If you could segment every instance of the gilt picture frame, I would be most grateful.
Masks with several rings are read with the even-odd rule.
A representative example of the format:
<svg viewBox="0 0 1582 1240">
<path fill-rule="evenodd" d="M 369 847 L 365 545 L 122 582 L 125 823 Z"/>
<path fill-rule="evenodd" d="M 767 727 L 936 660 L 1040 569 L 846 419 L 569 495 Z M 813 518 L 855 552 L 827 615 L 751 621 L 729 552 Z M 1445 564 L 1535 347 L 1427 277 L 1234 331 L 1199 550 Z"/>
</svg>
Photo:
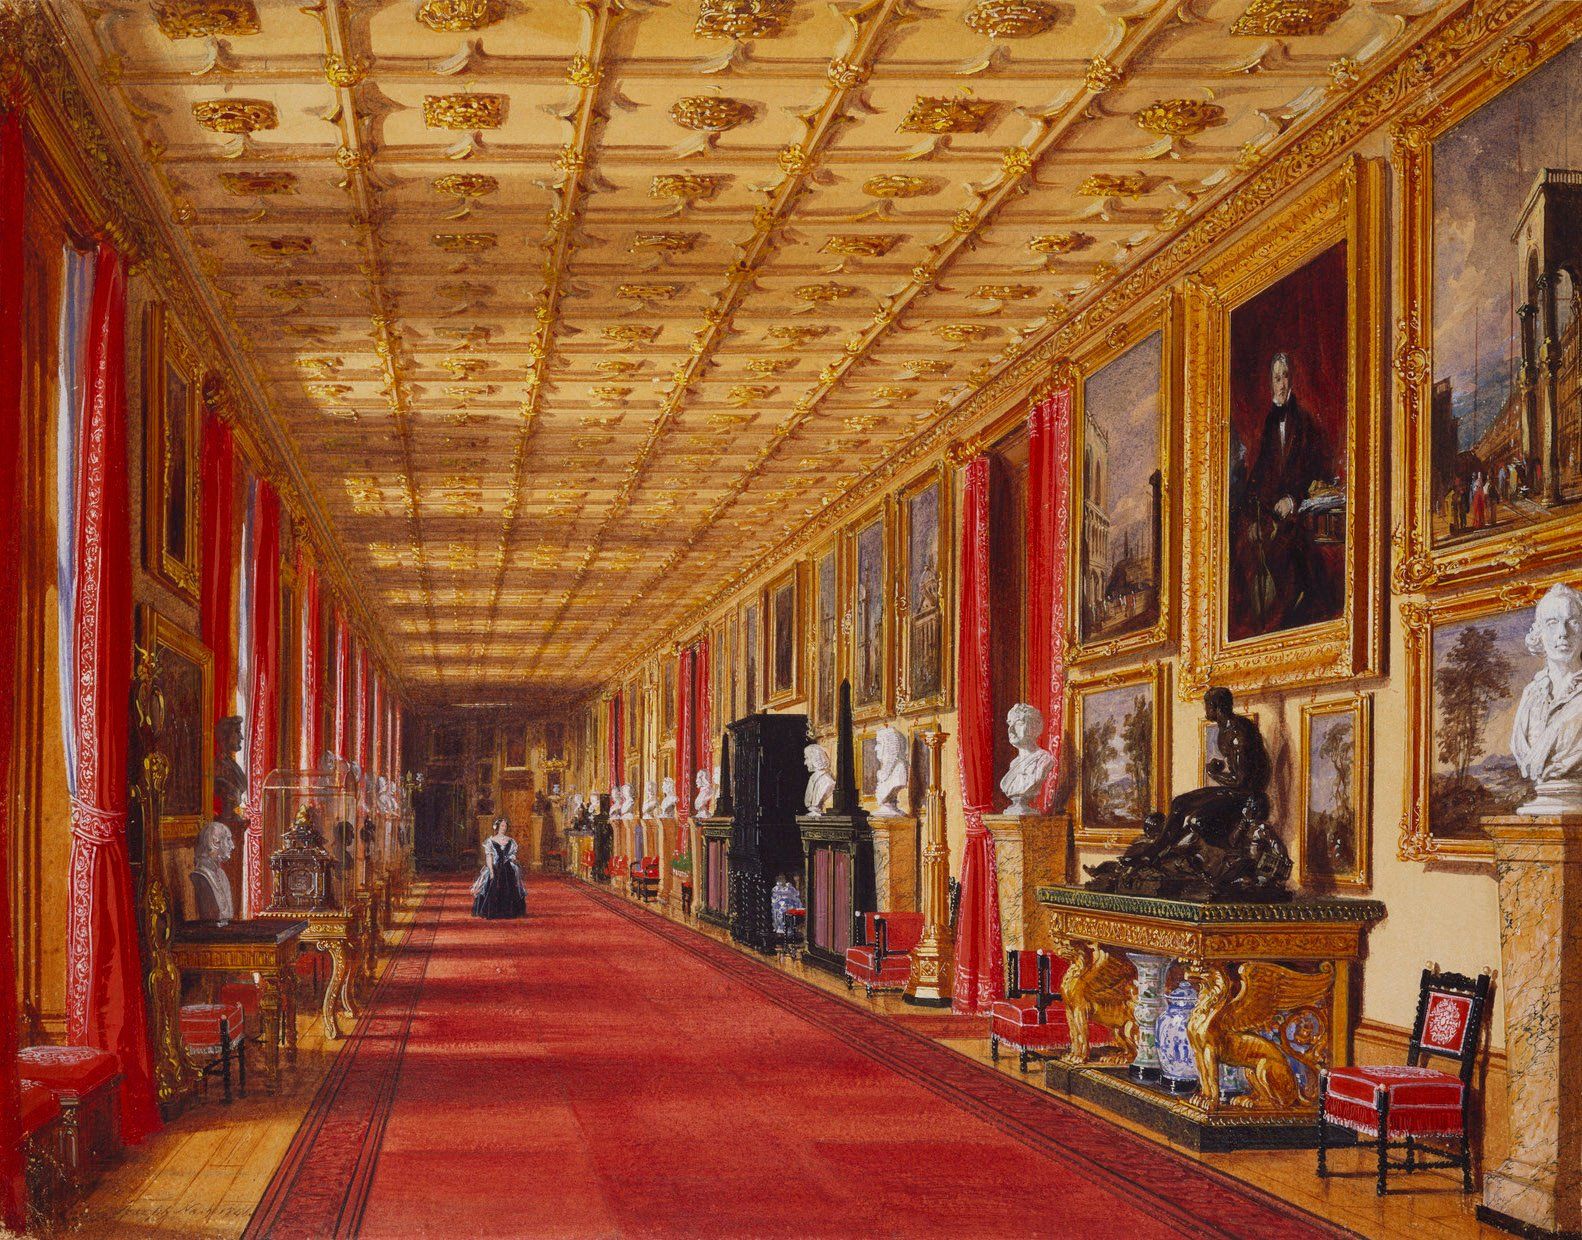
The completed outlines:
<svg viewBox="0 0 1582 1240">
<path fill-rule="evenodd" d="M 841 619 L 845 580 L 842 541 L 837 537 L 823 544 L 815 553 L 809 565 L 809 616 L 806 664 L 808 670 L 810 724 L 815 734 L 824 735 L 835 729 L 840 683 L 844 673 L 845 646 L 841 639 Z"/>
<path fill-rule="evenodd" d="M 800 701 L 804 694 L 804 600 L 802 565 L 798 562 L 793 564 L 764 586 L 762 601 L 765 633 L 764 648 L 764 682 L 765 704 L 770 707 L 781 707 Z"/>
<path fill-rule="evenodd" d="M 1320 684 L 1378 672 L 1381 658 L 1382 574 L 1380 563 L 1382 225 L 1381 163 L 1354 156 L 1188 279 L 1186 355 L 1198 361 L 1188 378 L 1185 454 L 1185 614 L 1179 692 L 1197 698 L 1212 683 L 1243 691 Z"/>
<path fill-rule="evenodd" d="M 743 714 L 754 714 L 764 707 L 762 667 L 763 635 L 763 606 L 760 598 L 755 597 L 741 608 Z"/>
<path fill-rule="evenodd" d="M 1369 889 L 1372 879 L 1372 697 L 1366 693 L 1354 693 L 1301 705 L 1298 810 L 1296 825 L 1297 870 L 1301 884 L 1308 889 Z"/>
<path fill-rule="evenodd" d="M 903 716 L 949 709 L 953 696 L 955 543 L 952 471 L 942 462 L 901 488 L 895 500 L 896 628 L 896 712 Z"/>
<path fill-rule="evenodd" d="M 162 613 L 147 604 L 138 607 L 138 646 L 153 654 L 157 662 L 156 683 L 163 699 L 164 723 L 155 750 L 165 758 L 167 770 L 159 834 L 166 843 L 194 841 L 202 825 L 213 817 L 214 742 L 213 695 L 213 656 L 207 645 Z"/>
<path fill-rule="evenodd" d="M 200 459 L 202 368 L 163 303 L 153 302 L 146 311 L 144 327 L 144 354 L 143 533 L 145 569 L 159 582 L 190 601 L 198 600 L 201 566 L 200 524 L 201 502 Z"/>
<path fill-rule="evenodd" d="M 678 660 L 676 656 L 667 654 L 658 662 L 659 732 L 660 738 L 670 738 L 675 736 L 678 725 L 677 703 L 678 683 Z"/>
<path fill-rule="evenodd" d="M 520 771 L 528 769 L 530 748 L 527 733 L 523 725 L 515 725 L 502 728 L 501 747 L 501 766 L 503 771 Z"/>
<path fill-rule="evenodd" d="M 894 510 L 889 496 L 847 527 L 848 594 L 843 626 L 848 632 L 847 667 L 852 686 L 853 716 L 859 723 L 892 715 L 895 689 L 894 609 L 891 605 L 894 563 Z"/>
<path fill-rule="evenodd" d="M 1073 442 L 1069 482 L 1074 518 L 1070 524 L 1070 562 L 1076 577 L 1068 593 L 1066 623 L 1072 666 L 1155 647 L 1174 639 L 1180 561 L 1174 507 L 1178 433 L 1181 420 L 1180 309 L 1174 294 L 1168 292 L 1127 320 L 1092 340 L 1072 357 L 1078 380 L 1073 385 Z"/>
<path fill-rule="evenodd" d="M 1078 847 L 1119 848 L 1138 836 L 1145 813 L 1168 808 L 1170 793 L 1170 754 L 1169 663 L 1159 662 L 1100 672 L 1075 672 L 1069 681 L 1069 725 L 1077 766 L 1073 782 L 1074 840 Z"/>
<path fill-rule="evenodd" d="M 1393 584 L 1401 592 L 1435 591 L 1547 567 L 1573 556 L 1582 534 L 1582 446 L 1559 430 L 1544 354 L 1563 372 L 1579 338 L 1551 340 L 1556 319 L 1544 302 L 1563 299 L 1569 275 L 1545 270 L 1549 257 L 1529 222 L 1582 175 L 1566 157 L 1572 118 L 1549 102 L 1582 85 L 1582 10 L 1557 5 L 1508 49 L 1405 112 L 1393 130 L 1392 160 L 1402 212 L 1399 278 L 1403 301 L 1395 363 L 1405 458 L 1396 480 L 1405 528 L 1396 533 Z M 1512 131 L 1522 132 L 1523 159 L 1487 158 L 1482 151 L 1508 148 Z M 1533 377 L 1530 407 L 1519 377 Z"/>
</svg>

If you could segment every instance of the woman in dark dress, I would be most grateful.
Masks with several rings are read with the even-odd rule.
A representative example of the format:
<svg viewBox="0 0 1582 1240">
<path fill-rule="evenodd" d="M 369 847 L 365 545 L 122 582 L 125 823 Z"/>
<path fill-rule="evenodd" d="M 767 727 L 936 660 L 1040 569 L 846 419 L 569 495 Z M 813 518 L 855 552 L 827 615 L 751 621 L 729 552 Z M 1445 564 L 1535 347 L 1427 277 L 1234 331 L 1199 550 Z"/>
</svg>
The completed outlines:
<svg viewBox="0 0 1582 1240">
<path fill-rule="evenodd" d="M 484 845 L 484 866 L 472 888 L 474 897 L 473 916 L 486 919 L 509 919 L 524 916 L 526 912 L 526 897 L 517 860 L 518 845 L 508 834 L 508 821 L 504 816 L 494 819 L 493 832 Z"/>
</svg>

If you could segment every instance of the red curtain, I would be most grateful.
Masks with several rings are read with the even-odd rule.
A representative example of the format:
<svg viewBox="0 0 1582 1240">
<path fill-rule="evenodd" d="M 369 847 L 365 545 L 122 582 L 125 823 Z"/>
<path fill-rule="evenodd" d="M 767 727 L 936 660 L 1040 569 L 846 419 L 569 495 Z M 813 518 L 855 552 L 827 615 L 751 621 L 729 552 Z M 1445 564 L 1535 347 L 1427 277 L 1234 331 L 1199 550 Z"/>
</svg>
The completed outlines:
<svg viewBox="0 0 1582 1240">
<path fill-rule="evenodd" d="M 958 639 L 958 743 L 966 827 L 956 939 L 954 1010 L 960 1013 L 982 1012 L 1003 993 L 1001 936 L 994 851 L 983 817 L 992 807 L 994 784 L 989 571 L 989 459 L 980 455 L 967 464 L 965 474 Z"/>
<path fill-rule="evenodd" d="M 302 717 L 299 733 L 299 765 L 304 769 L 316 769 L 319 763 L 322 708 L 322 633 L 320 587 L 317 570 L 310 565 L 303 565 L 300 577 L 303 583 L 302 589 L 300 691 Z"/>
<path fill-rule="evenodd" d="M 72 804 L 67 953 L 68 1038 L 72 1043 L 105 1048 L 118 1056 L 122 1073 L 122 1128 L 125 1139 L 137 1142 L 160 1127 L 153 1082 L 127 833 L 130 704 L 133 655 L 133 609 L 125 374 L 125 272 L 121 257 L 109 246 L 99 247 L 87 352 L 84 408 L 80 426 L 76 513 L 76 602 L 72 625 L 77 672 L 74 726 L 78 745 L 78 788 Z"/>
<path fill-rule="evenodd" d="M 694 648 L 682 650 L 678 660 L 676 693 L 677 707 L 677 785 L 678 795 L 677 816 L 682 823 L 689 822 L 692 816 L 692 801 L 696 764 L 694 744 Z"/>
<path fill-rule="evenodd" d="M 369 713 L 368 704 L 369 682 L 369 662 L 366 648 L 359 639 L 356 650 L 354 694 L 355 724 L 354 749 L 353 760 L 365 781 L 368 773 L 369 747 Z"/>
<path fill-rule="evenodd" d="M 244 871 L 248 916 L 254 916 L 265 907 L 263 815 L 263 789 L 265 779 L 275 765 L 279 747 L 278 691 L 280 672 L 280 505 L 277 493 L 267 480 L 258 480 L 254 511 L 251 680 L 248 698 L 248 823 L 244 847 Z"/>
<path fill-rule="evenodd" d="M 23 410 L 24 327 L 22 309 L 26 164 L 20 121 L 16 111 L 7 111 L 0 120 L 0 286 L 11 293 L 0 301 L 0 556 L 5 564 L 16 564 L 22 552 L 20 534 L 25 515 L 19 467 Z M 21 1154 L 20 1097 L 16 1058 L 18 1023 L 17 996 L 8 881 L 0 881 L 0 1225 L 20 1233 L 25 1227 L 26 1192 Z M 0 591 L 0 691 L 13 702 L 17 659 L 19 593 L 15 590 Z M 10 763 L 13 749 L 15 710 L 0 708 L 0 876 L 9 876 Z"/>
<path fill-rule="evenodd" d="M 696 769 L 713 770 L 713 727 L 710 686 L 710 652 L 709 641 L 705 636 L 694 645 L 693 681 L 694 687 L 694 756 Z M 681 790 L 681 801 L 690 805 L 691 791 L 684 785 Z"/>
<path fill-rule="evenodd" d="M 350 666 L 348 642 L 349 636 L 343 612 L 337 607 L 334 614 L 335 663 L 334 668 L 334 733 L 332 744 L 335 756 L 343 761 L 348 758 L 350 751 L 349 715 L 348 704 L 349 695 L 347 688 Z"/>
<path fill-rule="evenodd" d="M 1060 779 L 1064 744 L 1064 696 L 1065 678 L 1064 619 L 1067 602 L 1066 553 L 1070 499 L 1068 484 L 1071 444 L 1071 390 L 1063 387 L 1035 402 L 1029 414 L 1030 459 L 1027 501 L 1027 581 L 1028 603 L 1027 663 L 1031 702 L 1042 714 L 1046 725 L 1042 742 L 1055 761 L 1038 801 L 1041 809 L 1049 811 Z"/>
<path fill-rule="evenodd" d="M 201 494 L 202 561 L 200 607 L 200 638 L 213 654 L 213 716 L 216 721 L 231 714 L 235 696 L 234 675 L 234 536 L 233 531 L 234 433 L 225 420 L 211 412 L 205 416 L 202 437 Z"/>
</svg>

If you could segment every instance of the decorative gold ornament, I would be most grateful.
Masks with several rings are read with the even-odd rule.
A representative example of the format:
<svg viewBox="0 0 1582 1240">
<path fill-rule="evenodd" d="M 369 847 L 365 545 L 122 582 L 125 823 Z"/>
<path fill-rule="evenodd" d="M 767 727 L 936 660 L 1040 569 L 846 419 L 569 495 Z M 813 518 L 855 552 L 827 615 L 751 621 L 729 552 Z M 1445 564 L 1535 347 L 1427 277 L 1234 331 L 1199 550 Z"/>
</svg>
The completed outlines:
<svg viewBox="0 0 1582 1240">
<path fill-rule="evenodd" d="M 875 400 L 885 403 L 892 403 L 906 400 L 916 395 L 916 389 L 893 385 L 880 385 L 872 389 L 872 395 Z"/>
<path fill-rule="evenodd" d="M 1138 111 L 1134 117 L 1135 123 L 1145 131 L 1165 136 L 1178 137 L 1194 135 L 1225 123 L 1226 117 L 1224 109 L 1216 104 L 1190 99 L 1158 100 Z"/>
<path fill-rule="evenodd" d="M 947 374 L 952 367 L 952 363 L 937 359 L 920 359 L 910 359 L 903 363 L 903 369 L 907 370 L 913 377 L 934 376 L 941 376 Z"/>
<path fill-rule="evenodd" d="M 970 294 L 973 298 L 983 300 L 1026 300 L 1035 297 L 1038 291 L 1036 286 L 1021 284 L 986 284 L 979 286 Z"/>
<path fill-rule="evenodd" d="M 802 346 L 827 334 L 830 328 L 820 325 L 804 324 L 800 325 L 778 325 L 770 327 L 767 334 L 772 338 L 781 342 L 782 347 L 789 348 Z"/>
<path fill-rule="evenodd" d="M 350 89 L 359 85 L 366 79 L 370 66 L 366 59 L 330 53 L 324 57 L 323 66 L 326 81 L 335 88 Z"/>
<path fill-rule="evenodd" d="M 633 373 L 640 369 L 641 363 L 625 359 L 600 359 L 593 363 L 594 368 L 603 374 L 614 377 L 618 377 Z"/>
<path fill-rule="evenodd" d="M 243 136 L 261 130 L 275 129 L 278 125 L 278 115 L 274 103 L 265 100 L 234 98 L 223 98 L 193 102 L 192 109 L 194 118 L 198 124 L 214 132 Z"/>
<path fill-rule="evenodd" d="M 935 333 L 948 342 L 962 344 L 975 342 L 988 336 L 993 330 L 988 324 L 962 323 L 938 325 Z"/>
<path fill-rule="evenodd" d="M 449 253 L 476 254 L 495 248 L 499 242 L 495 233 L 441 233 L 431 235 L 431 244 L 437 249 Z"/>
<path fill-rule="evenodd" d="M 220 185 L 224 191 L 235 196 L 248 197 L 290 193 L 295 191 L 296 175 L 285 171 L 268 171 L 264 172 L 244 171 L 240 172 L 223 172 L 219 174 Z"/>
<path fill-rule="evenodd" d="M 1045 0 L 979 0 L 962 18 L 966 25 L 974 31 L 991 39 L 1018 39 L 1034 37 L 1051 29 L 1059 21 L 1060 11 L 1056 5 Z"/>
<path fill-rule="evenodd" d="M 1092 237 L 1085 234 L 1073 232 L 1062 232 L 1035 236 L 1029 240 L 1028 247 L 1031 252 L 1048 255 L 1062 255 L 1083 248 L 1092 242 Z"/>
<path fill-rule="evenodd" d="M 1080 195 L 1092 197 L 1115 197 L 1138 198 L 1148 190 L 1148 178 L 1141 174 L 1133 173 L 1118 174 L 1096 173 L 1085 178 L 1077 188 Z"/>
<path fill-rule="evenodd" d="M 568 65 L 566 77 L 568 83 L 579 88 L 590 89 L 596 87 L 602 79 L 602 70 L 581 52 L 573 55 Z"/>
<path fill-rule="evenodd" d="M 1090 93 L 1101 94 L 1118 86 L 1124 80 L 1124 71 L 1102 56 L 1096 56 L 1090 60 L 1085 73 L 1085 84 Z"/>
<path fill-rule="evenodd" d="M 827 238 L 822 248 L 827 251 L 850 256 L 871 257 L 881 257 L 887 254 L 903 239 L 902 234 L 880 234 L 834 235 Z"/>
<path fill-rule="evenodd" d="M 1242 15 L 1231 24 L 1229 33 L 1236 35 L 1266 37 L 1294 37 L 1321 34 L 1350 8 L 1350 0 L 1253 0 Z"/>
<path fill-rule="evenodd" d="M 728 398 L 731 402 L 740 406 L 744 406 L 760 402 L 771 396 L 776 389 L 770 386 L 749 384 L 734 385 L 729 391 Z"/>
<path fill-rule="evenodd" d="M 669 115 L 679 125 L 702 133 L 717 134 L 729 131 L 753 119 L 756 110 L 752 104 L 728 97 L 707 95 L 684 97 L 676 101 L 669 110 Z"/>
<path fill-rule="evenodd" d="M 776 376 L 794 368 L 797 363 L 795 359 L 787 358 L 756 358 L 747 361 L 747 369 L 757 374 L 768 376 Z"/>
<path fill-rule="evenodd" d="M 424 0 L 417 11 L 417 20 L 434 31 L 454 33 L 482 29 L 501 20 L 506 12 L 505 0 Z"/>
<path fill-rule="evenodd" d="M 652 343 L 658 339 L 662 328 L 658 326 L 635 324 L 618 324 L 604 327 L 603 333 L 606 338 L 614 342 L 630 345 Z"/>
<path fill-rule="evenodd" d="M 1329 64 L 1328 73 L 1331 80 L 1329 88 L 1330 92 L 1343 92 L 1352 88 L 1361 78 L 1361 64 L 1350 56 L 1340 56 Z"/>
<path fill-rule="evenodd" d="M 508 97 L 502 94 L 456 94 L 439 96 L 429 95 L 424 96 L 423 109 L 425 125 L 430 128 L 460 131 L 474 131 L 498 128 L 503 123 Z"/>
<path fill-rule="evenodd" d="M 884 199 L 906 199 L 925 196 L 938 192 L 941 183 L 934 178 L 905 174 L 892 173 L 878 175 L 868 178 L 862 186 L 863 192 L 869 196 Z"/>
<path fill-rule="evenodd" d="M 800 300 L 818 304 L 827 304 L 856 294 L 859 290 L 851 286 L 834 282 L 826 282 L 801 286 L 794 290 L 794 295 Z"/>
<path fill-rule="evenodd" d="M 691 204 L 714 198 L 724 185 L 725 177 L 688 173 L 657 174 L 651 183 L 650 196 L 657 199 L 672 198 Z"/>
<path fill-rule="evenodd" d="M 783 34 L 792 12 L 792 0 L 701 0 L 698 17 L 694 29 L 695 36 L 702 38 L 726 38 L 738 41 L 777 37 Z"/>
<path fill-rule="evenodd" d="M 323 296 L 325 292 L 324 286 L 319 282 L 297 279 L 293 279 L 282 282 L 266 285 L 265 290 L 267 295 L 277 300 L 288 301 L 300 301 Z"/>
<path fill-rule="evenodd" d="M 431 184 L 435 191 L 444 195 L 465 199 L 475 199 L 497 192 L 499 187 L 497 178 L 488 174 L 476 173 L 454 173 L 435 178 Z"/>
<path fill-rule="evenodd" d="M 314 243 L 311 237 L 302 235 L 272 237 L 254 236 L 246 238 L 246 245 L 251 252 L 262 257 L 273 258 L 283 258 L 314 253 Z"/>
<path fill-rule="evenodd" d="M 621 403 L 632 394 L 634 389 L 628 386 L 612 385 L 596 385 L 589 389 L 594 399 L 604 403 Z M 579 441 L 579 446 L 583 446 L 583 441 Z"/>
<path fill-rule="evenodd" d="M 898 127 L 898 131 L 938 135 L 980 133 L 988 124 L 999 106 L 995 101 L 978 99 L 966 96 L 918 96 Z"/>
<path fill-rule="evenodd" d="M 252 0 L 162 0 L 154 6 L 155 19 L 162 33 L 171 40 L 198 37 L 235 37 L 257 34 L 260 28 L 256 6 Z"/>
<path fill-rule="evenodd" d="M 701 239 L 702 234 L 697 232 L 668 232 L 640 233 L 635 235 L 630 247 L 633 251 L 656 250 L 668 253 L 684 253 L 692 251 Z"/>
<path fill-rule="evenodd" d="M 674 298 L 683 291 L 683 286 L 671 283 L 624 283 L 617 286 L 616 295 L 622 298 L 643 301 L 667 301 Z"/>
</svg>

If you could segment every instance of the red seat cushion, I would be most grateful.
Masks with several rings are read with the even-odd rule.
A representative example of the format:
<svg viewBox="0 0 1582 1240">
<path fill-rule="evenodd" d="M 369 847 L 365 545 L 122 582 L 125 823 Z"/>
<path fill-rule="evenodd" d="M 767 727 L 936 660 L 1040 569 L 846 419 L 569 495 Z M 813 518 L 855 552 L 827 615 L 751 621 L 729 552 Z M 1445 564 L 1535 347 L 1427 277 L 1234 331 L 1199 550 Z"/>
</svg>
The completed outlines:
<svg viewBox="0 0 1582 1240">
<path fill-rule="evenodd" d="M 995 1001 L 990 1010 L 990 1033 L 1002 1042 L 1018 1048 L 1043 1048 L 1070 1045 L 1070 1034 L 1066 1010 L 1058 1000 L 1045 1007 L 1041 1020 L 1034 997 Z M 1109 1029 L 1090 1020 L 1089 1025 L 1089 1042 L 1091 1046 L 1106 1046 L 1110 1040 Z"/>
<path fill-rule="evenodd" d="M 179 1023 L 182 1040 L 188 1050 L 197 1054 L 218 1055 L 221 1047 L 221 1023 L 226 1021 L 228 1034 L 233 1045 L 240 1043 L 245 1036 L 245 1017 L 242 1005 L 237 1002 L 184 1005 L 180 1010 Z"/>
<path fill-rule="evenodd" d="M 1434 1068 L 1401 1066 L 1351 1066 L 1332 1069 L 1329 1073 L 1324 1115 L 1330 1122 L 1370 1135 L 1378 1135 L 1379 1099 L 1389 1097 L 1389 1122 L 1387 1136 L 1460 1134 L 1463 1125 L 1462 1106 L 1464 1087 L 1459 1078 Z"/>
<path fill-rule="evenodd" d="M 29 1137 L 60 1115 L 60 1105 L 54 1093 L 48 1086 L 34 1080 L 22 1080 L 21 1085 L 21 1127 L 23 1138 Z"/>
<path fill-rule="evenodd" d="M 875 963 L 877 948 L 867 945 L 859 945 L 847 948 L 845 959 L 845 972 L 849 977 L 866 985 L 891 985 L 904 987 L 910 973 L 910 957 L 904 954 L 887 953 L 881 962 Z"/>
<path fill-rule="evenodd" d="M 218 996 L 220 1003 L 239 1003 L 243 1010 L 246 1029 L 249 1036 L 254 1036 L 261 1032 L 261 985 L 253 982 L 233 982 L 221 985 Z"/>
<path fill-rule="evenodd" d="M 20 1072 L 25 1078 L 45 1085 L 57 1093 L 69 1095 L 85 1095 L 112 1079 L 119 1071 L 118 1060 L 113 1053 L 89 1047 L 69 1046 L 32 1046 L 19 1051 L 17 1057 Z"/>
<path fill-rule="evenodd" d="M 909 953 L 917 944 L 920 939 L 924 926 L 922 913 L 910 912 L 887 912 L 882 914 L 886 927 L 886 944 L 889 952 L 898 953 Z"/>
</svg>

